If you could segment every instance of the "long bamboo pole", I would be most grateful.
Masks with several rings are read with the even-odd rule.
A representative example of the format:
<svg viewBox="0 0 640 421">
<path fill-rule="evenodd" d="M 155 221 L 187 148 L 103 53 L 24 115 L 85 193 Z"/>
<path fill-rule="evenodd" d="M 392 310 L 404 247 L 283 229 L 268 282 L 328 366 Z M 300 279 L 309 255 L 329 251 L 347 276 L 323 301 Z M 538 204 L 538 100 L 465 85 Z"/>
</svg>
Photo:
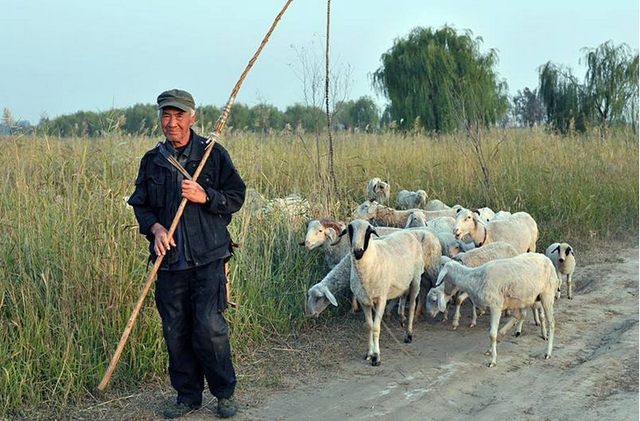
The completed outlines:
<svg viewBox="0 0 640 421">
<path fill-rule="evenodd" d="M 196 182 L 200 174 L 209 157 L 214 145 L 222 132 L 225 126 L 233 104 L 236 98 L 238 92 L 245 78 L 263 49 L 281 18 L 293 0 L 287 0 L 285 5 L 276 17 L 257 50 L 251 59 L 232 90 L 230 97 L 220 117 L 217 122 L 214 132 L 210 135 L 204 156 L 193 176 L 193 181 Z M 99 392 L 104 391 L 108 385 L 113 372 L 118 362 L 136 319 L 163 260 L 163 256 L 158 256 L 150 273 L 145 283 L 140 296 L 124 330 L 117 348 L 112 358 L 105 374 L 98 387 Z M 172 238 L 189 199 L 183 198 L 179 206 L 168 233 L 168 237 Z"/>
</svg>

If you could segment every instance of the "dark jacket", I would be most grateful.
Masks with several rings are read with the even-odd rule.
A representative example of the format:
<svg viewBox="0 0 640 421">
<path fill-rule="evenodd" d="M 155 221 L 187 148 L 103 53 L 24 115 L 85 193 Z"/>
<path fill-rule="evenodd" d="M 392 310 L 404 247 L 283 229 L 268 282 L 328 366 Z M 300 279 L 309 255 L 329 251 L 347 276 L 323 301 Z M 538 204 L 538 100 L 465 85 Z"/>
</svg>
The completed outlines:
<svg viewBox="0 0 640 421">
<path fill-rule="evenodd" d="M 181 221 L 184 227 L 194 265 L 199 266 L 229 256 L 230 238 L 227 227 L 231 220 L 231 214 L 239 210 L 244 202 L 246 186 L 235 168 L 227 151 L 220 145 L 216 143 L 197 181 L 205 190 L 209 198 L 206 204 L 187 203 Z M 159 151 L 160 143 L 156 147 L 146 153 L 142 158 L 134 192 L 127 202 L 133 207 L 142 234 L 147 236 L 150 243 L 150 258 L 155 261 L 156 256 L 153 249 L 154 237 L 150 230 L 151 226 L 157 221 L 168 230 L 179 206 L 179 187 L 173 175 L 176 170 Z M 206 139 L 191 131 L 191 151 L 184 167 L 193 176 L 205 152 Z M 161 268 L 166 269 L 178 260 L 178 254 L 173 247 L 164 258 Z"/>
</svg>

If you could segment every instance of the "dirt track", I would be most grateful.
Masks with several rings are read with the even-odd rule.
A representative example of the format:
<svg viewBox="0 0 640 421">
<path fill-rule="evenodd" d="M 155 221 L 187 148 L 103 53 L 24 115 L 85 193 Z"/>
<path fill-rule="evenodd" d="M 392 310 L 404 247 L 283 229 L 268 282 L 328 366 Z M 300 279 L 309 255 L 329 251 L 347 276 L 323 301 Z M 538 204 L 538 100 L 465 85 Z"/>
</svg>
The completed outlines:
<svg viewBox="0 0 640 421">
<path fill-rule="evenodd" d="M 543 359 L 546 344 L 539 335 L 539 331 L 529 319 L 520 338 L 508 336 L 498 346 L 498 366 L 490 369 L 485 366 L 489 358 L 483 354 L 488 348 L 488 316 L 479 317 L 477 328 L 468 328 L 468 306 L 458 331 L 452 331 L 449 325 L 430 320 L 417 323 L 412 344 L 403 346 L 411 356 L 406 355 L 384 330 L 381 339 L 383 364 L 379 367 L 370 367 L 364 360 L 348 359 L 325 381 L 298 390 L 272 395 L 263 406 L 244 409 L 238 418 L 249 420 L 275 420 L 410 419 L 541 419 L 638 419 L 638 249 L 626 250 L 618 261 L 579 267 L 574 276 L 574 300 L 566 299 L 565 289 L 555 308 L 557 328 L 552 359 Z M 402 339 L 402 330 L 393 327 L 396 336 Z M 366 341 L 363 332 L 360 346 L 364 352 Z"/>
<path fill-rule="evenodd" d="M 588 264 L 587 255 L 578 257 L 578 268 L 574 276 L 574 300 L 567 300 L 563 284 L 563 297 L 555 304 L 556 332 L 552 359 L 543 360 L 546 343 L 539 335 L 539 329 L 528 319 L 520 338 L 509 335 L 498 346 L 497 368 L 486 368 L 489 358 L 484 353 L 488 348 L 488 316 L 479 316 L 477 328 L 469 328 L 470 306 L 463 306 L 461 325 L 456 332 L 438 320 L 422 320 L 415 325 L 413 344 L 397 344 L 384 328 L 381 337 L 382 366 L 372 368 L 361 357 L 367 347 L 362 314 L 320 320 L 293 342 L 256 351 L 256 355 L 239 368 L 241 410 L 235 420 L 340 420 L 344 419 L 409 420 L 442 419 L 465 420 L 523 419 L 528 420 L 638 420 L 639 351 L 638 302 L 639 261 L 637 247 L 620 253 L 608 252 L 604 263 Z M 39 414 L 36 418 L 90 420 L 135 419 L 162 419 L 158 414 L 163 405 L 175 400 L 175 392 L 166 384 L 151 384 L 132 395 L 114 395 L 67 410 L 61 414 Z M 215 399 L 206 392 L 203 408 L 183 418 L 194 421 L 215 419 Z M 401 340 L 404 332 L 397 323 L 389 323 L 390 330 Z"/>
</svg>

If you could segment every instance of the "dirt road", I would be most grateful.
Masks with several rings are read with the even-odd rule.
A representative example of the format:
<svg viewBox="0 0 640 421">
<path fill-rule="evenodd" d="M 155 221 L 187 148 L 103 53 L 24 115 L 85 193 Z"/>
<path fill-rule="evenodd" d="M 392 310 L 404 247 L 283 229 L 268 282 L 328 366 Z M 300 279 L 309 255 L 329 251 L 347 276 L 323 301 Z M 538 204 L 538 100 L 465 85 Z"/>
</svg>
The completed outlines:
<svg viewBox="0 0 640 421">
<path fill-rule="evenodd" d="M 638 420 L 638 249 L 628 250 L 610 262 L 579 267 L 574 276 L 574 300 L 567 300 L 565 291 L 555 307 L 557 328 L 552 359 L 543 360 L 546 344 L 530 319 L 526 322 L 522 337 L 507 336 L 498 346 L 498 366 L 490 369 L 486 367 L 489 358 L 484 353 L 488 348 L 488 316 L 481 316 L 475 328 L 468 328 L 469 306 L 463 314 L 460 329 L 452 331 L 450 325 L 433 320 L 417 322 L 412 345 L 397 344 L 384 330 L 381 338 L 382 362 L 381 367 L 371 367 L 365 361 L 354 358 L 342 362 L 338 369 L 316 384 L 310 383 L 304 389 L 274 394 L 262 406 L 244 409 L 238 419 L 251 420 L 318 420 L 369 419 L 383 420 L 466 419 L 492 420 L 501 419 L 581 419 Z M 363 331 L 359 351 L 365 352 L 366 342 Z M 393 326 L 396 337 L 402 338 L 401 328 Z"/>
</svg>

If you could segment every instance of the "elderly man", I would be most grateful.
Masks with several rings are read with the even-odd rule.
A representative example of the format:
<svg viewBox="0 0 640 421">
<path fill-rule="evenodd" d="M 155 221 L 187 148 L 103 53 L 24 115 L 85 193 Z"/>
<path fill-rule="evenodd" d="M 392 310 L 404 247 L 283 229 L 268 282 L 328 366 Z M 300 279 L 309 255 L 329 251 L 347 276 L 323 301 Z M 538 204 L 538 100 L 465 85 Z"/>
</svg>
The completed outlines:
<svg viewBox="0 0 640 421">
<path fill-rule="evenodd" d="M 205 377 L 211 392 L 218 400 L 217 414 L 224 418 L 234 416 L 239 406 L 233 396 L 236 383 L 235 372 L 232 362 L 227 323 L 223 316 L 227 303 L 224 265 L 230 256 L 232 243 L 227 228 L 232 214 L 240 209 L 244 201 L 246 187 L 233 164 L 227 151 L 216 143 L 196 183 L 189 180 L 189 175 L 193 175 L 201 161 L 208 141 L 191 129 L 196 120 L 195 103 L 191 95 L 185 91 L 174 89 L 161 93 L 157 98 L 161 127 L 166 139 L 145 154 L 142 158 L 134 192 L 128 201 L 134 210 L 141 232 L 150 241 L 150 259 L 155 261 L 158 256 L 164 256 L 156 283 L 156 304 L 162 320 L 163 332 L 169 355 L 169 372 L 172 385 L 177 391 L 177 401 L 163 412 L 167 418 L 177 418 L 201 406 Z M 189 200 L 172 239 L 168 235 L 168 230 L 182 198 Z"/>
</svg>

